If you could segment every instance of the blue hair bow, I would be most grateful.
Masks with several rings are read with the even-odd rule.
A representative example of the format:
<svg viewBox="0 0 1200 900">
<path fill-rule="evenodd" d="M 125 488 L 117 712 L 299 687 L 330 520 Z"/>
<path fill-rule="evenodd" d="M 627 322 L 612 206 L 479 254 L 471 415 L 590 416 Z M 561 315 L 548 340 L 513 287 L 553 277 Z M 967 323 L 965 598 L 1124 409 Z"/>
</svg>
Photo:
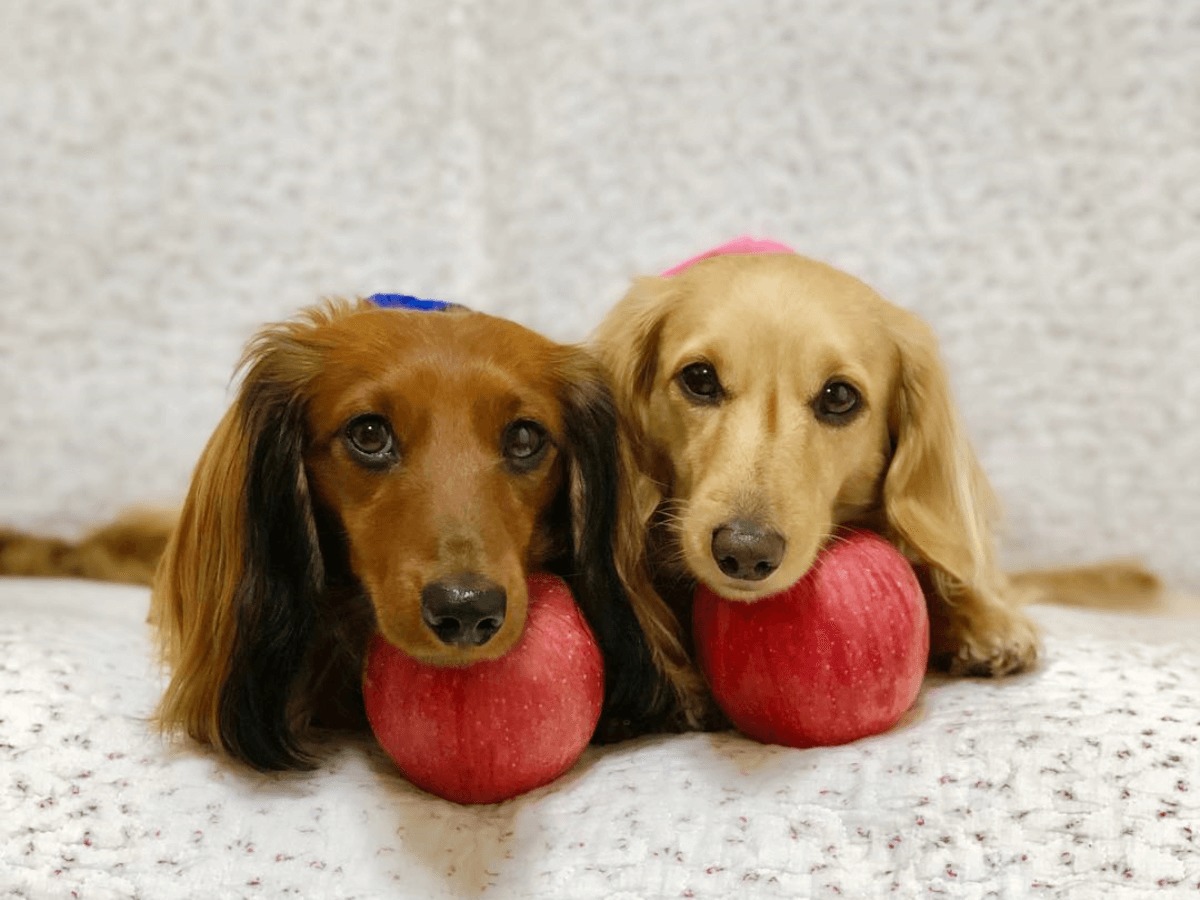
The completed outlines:
<svg viewBox="0 0 1200 900">
<path fill-rule="evenodd" d="M 457 304 L 445 301 L 425 299 L 403 294 L 377 293 L 367 298 L 373 303 L 382 308 L 408 309 L 422 311 L 441 311 L 458 306 Z"/>
</svg>

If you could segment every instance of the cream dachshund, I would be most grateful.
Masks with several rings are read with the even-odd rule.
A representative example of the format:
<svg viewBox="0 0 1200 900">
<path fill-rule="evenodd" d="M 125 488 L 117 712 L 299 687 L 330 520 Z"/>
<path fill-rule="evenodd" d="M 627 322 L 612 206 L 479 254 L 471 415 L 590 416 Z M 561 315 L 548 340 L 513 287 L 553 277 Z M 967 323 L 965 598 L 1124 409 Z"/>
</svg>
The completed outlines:
<svg viewBox="0 0 1200 900">
<path fill-rule="evenodd" d="M 997 566 L 993 542 L 996 501 L 959 420 L 932 329 L 916 316 L 890 303 L 860 280 L 778 244 L 742 239 L 656 277 L 640 278 L 600 325 L 594 343 L 613 380 L 632 480 L 625 487 L 617 563 L 643 618 L 673 621 L 650 635 L 660 669 L 674 685 L 686 724 L 703 720 L 707 703 L 701 680 L 689 661 L 690 595 L 699 581 L 728 599 L 750 602 L 778 592 L 804 575 L 821 549 L 848 526 L 867 527 L 886 537 L 913 562 L 925 590 L 931 624 L 931 665 L 957 675 L 1002 676 L 1031 668 L 1039 656 L 1039 633 L 1021 606 L 1032 588 L 1053 589 L 1067 602 L 1094 592 L 1145 595 L 1157 589 L 1156 579 L 1133 564 L 1009 577 Z"/>
</svg>

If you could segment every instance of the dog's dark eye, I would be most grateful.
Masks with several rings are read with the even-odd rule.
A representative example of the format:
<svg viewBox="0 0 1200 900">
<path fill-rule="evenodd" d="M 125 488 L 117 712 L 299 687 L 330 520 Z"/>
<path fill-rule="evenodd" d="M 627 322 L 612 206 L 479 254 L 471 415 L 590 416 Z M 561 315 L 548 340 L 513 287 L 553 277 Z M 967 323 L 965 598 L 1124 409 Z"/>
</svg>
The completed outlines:
<svg viewBox="0 0 1200 900">
<path fill-rule="evenodd" d="M 502 440 L 502 452 L 512 465 L 522 470 L 532 469 L 541 458 L 546 448 L 547 438 L 545 429 L 539 424 L 531 420 L 517 420 L 507 425 Z"/>
<path fill-rule="evenodd" d="M 819 419 L 829 424 L 839 425 L 848 423 L 860 409 L 862 400 L 860 392 L 852 385 L 845 381 L 831 378 L 823 387 L 814 402 L 814 411 Z"/>
<path fill-rule="evenodd" d="M 381 416 L 371 414 L 356 417 L 345 427 L 345 439 L 350 449 L 357 459 L 370 466 L 384 466 L 393 461 L 396 455 L 395 440 L 387 420 Z"/>
<path fill-rule="evenodd" d="M 705 403 L 717 403 L 724 397 L 724 390 L 719 380 L 715 367 L 706 362 L 691 363 L 682 369 L 676 378 L 685 396 L 694 402 Z"/>
</svg>

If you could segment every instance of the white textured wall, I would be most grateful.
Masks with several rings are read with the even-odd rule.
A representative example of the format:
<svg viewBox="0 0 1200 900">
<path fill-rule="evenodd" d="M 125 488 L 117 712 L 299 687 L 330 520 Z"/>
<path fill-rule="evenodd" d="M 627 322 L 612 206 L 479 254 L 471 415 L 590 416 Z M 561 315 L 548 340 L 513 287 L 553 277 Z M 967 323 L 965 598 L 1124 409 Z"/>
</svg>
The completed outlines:
<svg viewBox="0 0 1200 900">
<path fill-rule="evenodd" d="M 389 289 L 452 297 L 570 339 L 584 337 L 634 272 L 653 271 L 737 233 L 769 234 L 858 273 L 940 329 L 967 420 L 1010 514 L 1005 550 L 1013 563 L 1052 563 L 1139 552 L 1183 587 L 1200 586 L 1200 7 L 1180 0 L 1042 0 L 1038 2 L 694 3 L 686 20 L 643 0 L 568 2 L 143 2 L 139 0 L 11 0 L 0 5 L 0 521 L 71 532 L 133 501 L 172 501 L 227 400 L 230 369 L 250 329 L 325 294 Z"/>
</svg>

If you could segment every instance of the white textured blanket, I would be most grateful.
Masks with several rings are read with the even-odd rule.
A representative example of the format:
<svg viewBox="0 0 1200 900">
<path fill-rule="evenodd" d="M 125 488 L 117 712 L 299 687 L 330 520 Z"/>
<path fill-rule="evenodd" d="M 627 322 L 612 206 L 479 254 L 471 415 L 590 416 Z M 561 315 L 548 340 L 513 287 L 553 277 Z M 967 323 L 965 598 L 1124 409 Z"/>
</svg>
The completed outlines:
<svg viewBox="0 0 1200 900">
<path fill-rule="evenodd" d="M 559 783 L 502 805 L 466 808 L 433 798 L 406 784 L 368 739 L 328 746 L 323 767 L 313 773 L 265 776 L 234 769 L 190 746 L 166 747 L 145 725 L 161 684 L 143 623 L 146 591 L 82 583 L 0 580 L 0 890 L 5 897 L 396 897 L 695 898 L 932 896 L 981 897 L 1151 896 L 1167 888 L 1193 895 L 1200 884 L 1200 625 L 1037 609 L 1046 632 L 1046 662 L 1036 674 L 1004 682 L 931 681 L 909 720 L 891 733 L 841 748 L 807 751 L 760 746 L 733 734 L 654 738 L 592 751 Z"/>
</svg>

